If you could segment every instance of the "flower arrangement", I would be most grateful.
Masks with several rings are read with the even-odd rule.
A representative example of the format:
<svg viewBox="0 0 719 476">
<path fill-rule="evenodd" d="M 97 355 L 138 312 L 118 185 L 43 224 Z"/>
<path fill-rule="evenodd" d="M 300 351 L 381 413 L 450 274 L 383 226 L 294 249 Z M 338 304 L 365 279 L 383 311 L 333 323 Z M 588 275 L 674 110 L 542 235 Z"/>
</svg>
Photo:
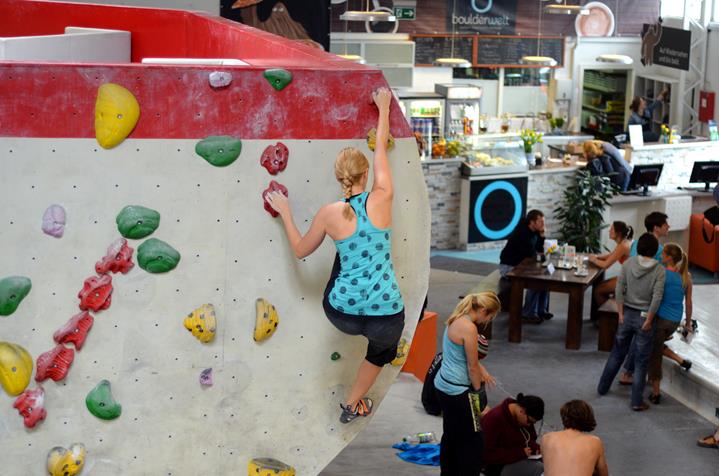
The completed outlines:
<svg viewBox="0 0 719 476">
<path fill-rule="evenodd" d="M 544 134 L 531 129 L 523 129 L 520 133 L 520 138 L 522 139 L 524 147 L 524 152 L 528 154 L 532 152 L 532 149 L 535 144 L 543 142 L 542 138 Z"/>
<path fill-rule="evenodd" d="M 662 143 L 670 143 L 671 131 L 668 125 L 664 124 L 661 124 L 661 128 L 660 141 Z"/>
</svg>

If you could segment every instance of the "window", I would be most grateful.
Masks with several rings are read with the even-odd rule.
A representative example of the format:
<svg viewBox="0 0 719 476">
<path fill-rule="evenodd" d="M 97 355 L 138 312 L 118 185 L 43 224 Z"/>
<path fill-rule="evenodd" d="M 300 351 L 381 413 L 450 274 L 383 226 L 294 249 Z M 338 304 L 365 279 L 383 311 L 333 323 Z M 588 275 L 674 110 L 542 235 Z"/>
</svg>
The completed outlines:
<svg viewBox="0 0 719 476">
<path fill-rule="evenodd" d="M 507 86 L 547 86 L 551 75 L 551 69 L 547 67 L 543 68 L 505 68 L 504 85 Z"/>
<path fill-rule="evenodd" d="M 719 0 L 714 0 L 713 6 L 712 21 L 717 22 L 719 22 Z"/>
<path fill-rule="evenodd" d="M 453 68 L 453 79 L 476 79 L 493 80 L 497 80 L 499 76 L 499 69 L 495 68 Z"/>
<path fill-rule="evenodd" d="M 660 9 L 660 17 L 673 17 L 684 18 L 684 1 L 686 1 L 688 5 L 688 13 L 692 18 L 699 19 L 701 16 L 701 12 L 702 0 L 661 0 Z M 715 9 L 716 11 L 716 4 Z"/>
</svg>

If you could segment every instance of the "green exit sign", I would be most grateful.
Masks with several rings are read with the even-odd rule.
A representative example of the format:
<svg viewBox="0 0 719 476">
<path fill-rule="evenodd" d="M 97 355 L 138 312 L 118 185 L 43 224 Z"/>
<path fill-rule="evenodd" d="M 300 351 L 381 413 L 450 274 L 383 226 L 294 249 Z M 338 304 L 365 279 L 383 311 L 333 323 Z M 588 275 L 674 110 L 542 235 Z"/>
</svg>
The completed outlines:
<svg viewBox="0 0 719 476">
<path fill-rule="evenodd" d="M 395 17 L 399 20 L 415 20 L 415 15 L 416 11 L 414 7 L 394 7 L 394 13 Z"/>
</svg>

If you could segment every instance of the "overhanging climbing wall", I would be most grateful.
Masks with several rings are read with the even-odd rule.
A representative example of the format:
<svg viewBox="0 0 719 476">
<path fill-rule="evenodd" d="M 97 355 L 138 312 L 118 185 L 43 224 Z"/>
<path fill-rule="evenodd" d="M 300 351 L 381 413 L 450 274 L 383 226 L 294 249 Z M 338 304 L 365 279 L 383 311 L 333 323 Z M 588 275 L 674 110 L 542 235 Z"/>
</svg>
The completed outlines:
<svg viewBox="0 0 719 476">
<path fill-rule="evenodd" d="M 93 312 L 94 323 L 63 380 L 44 380 L 46 418 L 27 430 L 9 395 L 0 391 L 0 467 L 7 476 L 46 474 L 45 456 L 52 447 L 83 443 L 88 450 L 83 475 L 147 475 L 244 474 L 251 457 L 273 457 L 295 467 L 298 474 L 317 474 L 368 422 L 338 423 L 339 408 L 364 354 L 365 339 L 342 335 L 325 319 L 320 300 L 334 257 L 334 247 L 328 237 L 317 253 L 302 261 L 293 258 L 280 222 L 264 211 L 261 193 L 273 179 L 287 187 L 298 226 L 304 231 L 319 206 L 340 198 L 332 167 L 337 151 L 346 146 L 358 147 L 371 157 L 364 136 L 376 122 L 376 108 L 370 103 L 370 92 L 385 83 L 380 72 L 337 61 L 305 47 L 290 45 L 274 58 L 260 57 L 261 67 L 221 68 L 232 75 L 232 83 L 220 89 L 209 86 L 210 67 L 161 67 L 101 65 L 0 64 L 0 245 L 3 249 L 0 276 L 27 276 L 33 289 L 10 316 L 0 318 L 0 339 L 27 348 L 33 359 L 56 346 L 52 335 L 79 311 L 78 294 L 111 243 L 120 237 L 114 217 L 127 205 L 141 205 L 160 212 L 159 227 L 145 239 L 128 239 L 136 266 L 126 274 L 112 274 L 113 297 L 108 309 Z M 389 153 L 395 184 L 393 251 L 396 274 L 407 307 L 404 337 L 411 339 L 428 285 L 429 207 L 415 142 L 395 102 L 390 119 L 397 146 Z M 94 139 L 93 116 L 98 87 L 111 82 L 127 88 L 140 103 L 140 119 L 128 139 L 108 151 Z M 182 255 L 175 270 L 153 275 L 137 266 L 137 247 L 149 238 L 164 240 Z M 196 143 L 210 135 L 230 135 L 242 140 L 241 156 L 227 167 L 215 167 L 195 153 Z M 113 398 L 122 405 L 122 414 L 114 420 L 100 420 L 86 409 L 85 397 L 103 378 L 111 382 Z M 182 326 L 187 315 L 206 302 L 215 305 L 217 335 L 204 345 Z M 256 298 L 265 298 L 276 307 L 281 322 L 273 335 L 262 343 L 253 341 Z M 286 169 L 273 177 L 259 162 L 264 149 L 280 141 L 288 147 L 289 159 Z M 64 235 L 57 239 L 41 231 L 43 213 L 53 203 L 66 210 Z M 266 66 L 284 67 L 293 74 L 292 83 L 277 92 L 263 76 Z M 380 401 L 399 368 L 387 367 L 370 394 Z M 214 386 L 200 385 L 200 373 L 212 367 Z M 133 29 L 116 21 L 96 26 Z"/>
</svg>

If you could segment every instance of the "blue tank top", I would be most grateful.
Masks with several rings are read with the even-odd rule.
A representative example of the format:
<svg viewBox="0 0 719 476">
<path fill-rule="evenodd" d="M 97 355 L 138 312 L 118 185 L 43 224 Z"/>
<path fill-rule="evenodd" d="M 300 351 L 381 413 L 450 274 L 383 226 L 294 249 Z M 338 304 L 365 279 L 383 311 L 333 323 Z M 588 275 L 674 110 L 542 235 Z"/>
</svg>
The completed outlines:
<svg viewBox="0 0 719 476">
<path fill-rule="evenodd" d="M 683 305 L 685 294 L 685 290 L 682 285 L 681 275 L 674 271 L 666 270 L 665 277 L 664 294 L 660 306 L 657 311 L 657 315 L 663 319 L 675 322 L 680 322 L 683 316 L 684 309 Z"/>
<path fill-rule="evenodd" d="M 465 350 L 463 345 L 456 344 L 449 339 L 447 326 L 444 331 L 443 340 L 443 359 L 440 369 L 435 377 L 434 382 L 435 388 L 448 395 L 458 395 L 468 390 L 470 383 Z"/>
<path fill-rule="evenodd" d="M 340 258 L 340 270 L 329 297 L 329 301 L 333 308 L 346 314 L 376 316 L 384 316 L 396 314 L 404 309 L 403 302 L 393 269 L 391 253 L 391 228 L 379 229 L 373 226 L 366 212 L 367 191 L 349 198 L 349 203 L 355 212 L 357 225 L 354 233 L 348 238 L 335 241 L 336 248 Z"/>
</svg>

